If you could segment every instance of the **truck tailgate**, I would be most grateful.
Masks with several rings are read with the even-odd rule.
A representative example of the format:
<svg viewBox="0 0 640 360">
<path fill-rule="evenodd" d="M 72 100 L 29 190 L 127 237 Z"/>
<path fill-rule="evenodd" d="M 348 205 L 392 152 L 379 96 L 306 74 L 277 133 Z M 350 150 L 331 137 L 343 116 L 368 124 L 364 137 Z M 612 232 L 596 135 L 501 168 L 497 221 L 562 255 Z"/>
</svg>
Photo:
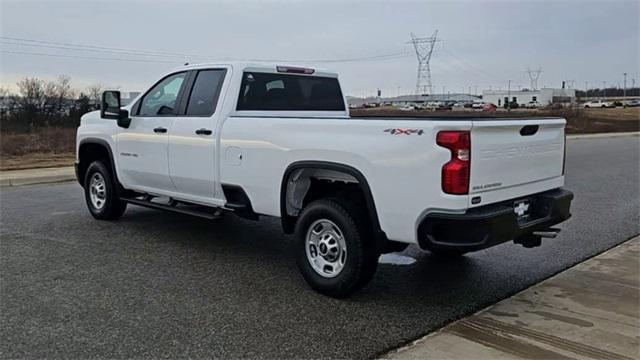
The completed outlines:
<svg viewBox="0 0 640 360">
<path fill-rule="evenodd" d="M 473 121 L 471 133 L 471 161 L 469 193 L 473 199 L 475 194 L 481 195 L 483 204 L 504 200 L 551 189 L 562 185 L 564 161 L 564 129 L 566 122 L 563 118 L 544 118 L 546 119 L 482 120 Z"/>
</svg>

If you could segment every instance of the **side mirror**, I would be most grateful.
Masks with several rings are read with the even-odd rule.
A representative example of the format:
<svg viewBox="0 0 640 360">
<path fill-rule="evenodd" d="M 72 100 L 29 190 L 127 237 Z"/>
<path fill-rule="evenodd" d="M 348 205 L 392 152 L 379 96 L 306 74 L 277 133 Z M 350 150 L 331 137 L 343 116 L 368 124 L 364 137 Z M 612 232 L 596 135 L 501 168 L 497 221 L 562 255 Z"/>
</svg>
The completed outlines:
<svg viewBox="0 0 640 360">
<path fill-rule="evenodd" d="M 121 100 L 120 99 L 120 91 L 104 91 L 102 95 L 101 108 L 101 118 L 106 119 L 119 119 L 120 115 Z"/>
<path fill-rule="evenodd" d="M 101 112 L 101 118 L 106 119 L 113 119 L 117 120 L 117 125 L 124 128 L 128 128 L 131 122 L 128 111 L 120 109 L 121 105 L 120 91 L 106 91 L 102 93 Z"/>
</svg>

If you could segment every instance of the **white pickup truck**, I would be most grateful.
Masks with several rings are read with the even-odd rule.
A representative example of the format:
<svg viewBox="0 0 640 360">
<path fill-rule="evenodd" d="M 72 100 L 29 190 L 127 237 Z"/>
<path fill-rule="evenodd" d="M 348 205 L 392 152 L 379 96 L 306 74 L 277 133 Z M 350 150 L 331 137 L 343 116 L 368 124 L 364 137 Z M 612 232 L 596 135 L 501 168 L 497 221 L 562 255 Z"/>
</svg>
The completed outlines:
<svg viewBox="0 0 640 360">
<path fill-rule="evenodd" d="M 101 110 L 83 115 L 77 134 L 76 178 L 84 188 L 87 206 L 96 219 L 113 220 L 124 214 L 127 203 L 214 219 L 229 211 L 253 220 L 261 216 L 280 217 L 285 233 L 295 233 L 297 263 L 304 278 L 317 291 L 335 297 L 346 296 L 365 285 L 374 275 L 380 254 L 404 249 L 410 243 L 439 255 L 452 257 L 512 240 L 527 247 L 540 245 L 541 237 L 554 237 L 558 230 L 551 227 L 570 218 L 571 192 L 562 189 L 564 181 L 565 120 L 561 118 L 512 119 L 472 118 L 350 117 L 336 74 L 309 68 L 234 63 L 184 66 L 168 73 L 129 105 L 121 109 L 118 91 L 104 92 Z"/>
</svg>

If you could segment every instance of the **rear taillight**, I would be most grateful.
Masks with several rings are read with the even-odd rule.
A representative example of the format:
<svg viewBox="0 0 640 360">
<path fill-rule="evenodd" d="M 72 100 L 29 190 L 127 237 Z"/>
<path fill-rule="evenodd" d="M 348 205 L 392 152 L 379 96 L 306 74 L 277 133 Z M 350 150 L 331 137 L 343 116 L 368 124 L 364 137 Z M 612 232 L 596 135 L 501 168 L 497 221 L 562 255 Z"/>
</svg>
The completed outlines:
<svg viewBox="0 0 640 360">
<path fill-rule="evenodd" d="M 460 195 L 463 194 L 468 194 L 469 190 L 470 170 L 470 131 L 442 131 L 437 134 L 437 144 L 450 150 L 451 152 L 451 160 L 442 167 L 442 189 L 444 193 Z"/>
</svg>

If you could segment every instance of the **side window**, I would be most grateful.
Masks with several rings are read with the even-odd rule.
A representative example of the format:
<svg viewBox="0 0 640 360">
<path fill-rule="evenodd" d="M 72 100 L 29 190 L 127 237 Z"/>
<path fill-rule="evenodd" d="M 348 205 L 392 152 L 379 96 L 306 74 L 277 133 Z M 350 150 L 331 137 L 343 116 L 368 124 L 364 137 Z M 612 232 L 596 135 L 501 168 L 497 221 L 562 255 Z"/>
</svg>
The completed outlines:
<svg viewBox="0 0 640 360">
<path fill-rule="evenodd" d="M 225 76 L 226 70 L 222 69 L 217 69 L 215 70 L 203 70 L 199 71 L 194 82 L 189 99 L 187 104 L 186 113 L 187 116 L 208 116 L 214 114 L 220 91 Z"/>
<path fill-rule="evenodd" d="M 172 115 L 176 114 L 176 110 L 178 95 L 186 76 L 185 72 L 171 75 L 164 79 L 150 90 L 144 97 L 141 102 L 138 115 L 143 116 Z"/>
</svg>

